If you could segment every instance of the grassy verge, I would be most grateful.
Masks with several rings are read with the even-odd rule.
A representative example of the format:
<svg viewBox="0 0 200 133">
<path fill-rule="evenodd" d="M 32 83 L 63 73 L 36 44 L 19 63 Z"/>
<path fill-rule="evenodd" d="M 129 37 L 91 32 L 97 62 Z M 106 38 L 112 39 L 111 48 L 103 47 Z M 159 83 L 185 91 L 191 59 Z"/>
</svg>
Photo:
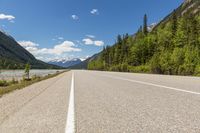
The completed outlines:
<svg viewBox="0 0 200 133">
<path fill-rule="evenodd" d="M 33 76 L 30 80 L 23 79 L 19 81 L 16 81 L 14 78 L 12 81 L 0 80 L 0 97 L 5 94 L 11 92 L 15 90 L 21 89 L 28 86 L 41 81 L 44 80 L 55 77 L 56 76 L 57 76 L 62 73 L 67 72 L 65 71 L 61 72 L 58 72 L 54 74 L 50 74 L 46 76 L 42 77 L 37 76 Z"/>
</svg>

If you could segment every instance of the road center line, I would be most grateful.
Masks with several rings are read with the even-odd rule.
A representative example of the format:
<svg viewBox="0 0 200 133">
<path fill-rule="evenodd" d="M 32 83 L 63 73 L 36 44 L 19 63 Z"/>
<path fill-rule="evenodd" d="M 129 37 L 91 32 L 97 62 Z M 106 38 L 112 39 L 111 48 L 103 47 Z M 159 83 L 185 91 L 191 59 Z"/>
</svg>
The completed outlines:
<svg viewBox="0 0 200 133">
<path fill-rule="evenodd" d="M 69 104 L 68 109 L 67 121 L 66 124 L 65 133 L 75 133 L 75 114 L 74 99 L 74 74 L 72 71 L 71 89 L 70 92 Z"/>
<path fill-rule="evenodd" d="M 136 80 L 129 79 L 116 77 L 105 75 L 101 75 L 105 77 L 110 77 L 110 78 L 122 80 L 136 83 L 141 84 L 153 86 L 161 88 L 165 88 L 171 90 L 182 92 L 187 93 L 198 95 L 200 95 L 200 92 L 197 92 L 185 90 L 173 87 L 170 87 L 162 85 L 155 84 L 147 82 L 140 81 Z"/>
</svg>

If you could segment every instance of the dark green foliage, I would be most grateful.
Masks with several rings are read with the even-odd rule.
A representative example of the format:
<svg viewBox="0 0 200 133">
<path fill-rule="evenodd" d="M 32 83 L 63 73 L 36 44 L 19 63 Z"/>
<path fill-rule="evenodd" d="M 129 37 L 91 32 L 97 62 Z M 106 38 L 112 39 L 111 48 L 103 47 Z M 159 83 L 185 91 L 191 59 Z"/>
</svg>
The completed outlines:
<svg viewBox="0 0 200 133">
<path fill-rule="evenodd" d="M 147 19 L 147 15 L 145 13 L 144 18 L 143 22 L 144 20 L 143 25 L 143 31 L 144 35 L 147 35 L 148 33 L 148 28 Z"/>
<path fill-rule="evenodd" d="M 29 63 L 28 62 L 25 66 L 25 74 L 27 78 L 28 81 L 30 78 L 30 69 L 31 67 Z"/>
<path fill-rule="evenodd" d="M 7 86 L 10 84 L 5 80 L 0 80 L 0 86 L 4 86 L 2 87 Z"/>
<path fill-rule="evenodd" d="M 105 47 L 104 49 L 98 57 L 98 59 L 91 61 L 88 66 L 88 69 L 97 70 L 121 71 L 130 72 L 136 72 L 155 73 L 159 74 L 180 75 L 200 75 L 200 18 L 199 9 L 197 10 L 196 8 L 186 9 L 191 6 L 189 6 L 188 3 L 184 3 L 184 4 L 172 13 L 160 23 L 149 34 L 147 30 L 147 15 L 144 16 L 144 24 L 143 29 L 140 27 L 138 31 L 134 37 L 126 35 L 118 36 L 116 44 L 111 47 Z M 193 0 L 190 4 L 193 4 L 194 1 L 199 5 L 200 5 L 199 1 Z"/>
<path fill-rule="evenodd" d="M 171 22 L 172 20 L 171 31 L 172 33 L 174 37 L 177 31 L 177 18 L 176 11 L 174 10 L 172 15 L 172 19 Z"/>
</svg>

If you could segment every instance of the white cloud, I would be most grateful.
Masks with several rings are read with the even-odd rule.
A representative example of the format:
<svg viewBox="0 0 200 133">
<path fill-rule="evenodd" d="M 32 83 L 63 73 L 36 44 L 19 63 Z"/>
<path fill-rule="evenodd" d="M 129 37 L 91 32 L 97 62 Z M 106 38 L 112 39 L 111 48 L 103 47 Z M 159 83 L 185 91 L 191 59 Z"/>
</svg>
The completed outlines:
<svg viewBox="0 0 200 133">
<path fill-rule="evenodd" d="M 73 20 L 78 20 L 80 18 L 76 15 L 73 15 L 71 16 Z"/>
<path fill-rule="evenodd" d="M 15 17 L 11 15 L 0 14 L 0 20 L 9 20 L 10 22 L 14 22 L 13 19 L 14 21 Z"/>
<path fill-rule="evenodd" d="M 36 58 L 41 59 L 45 61 L 50 59 L 50 57 L 53 58 L 56 56 L 59 57 L 63 55 L 61 54 L 65 54 L 69 52 L 78 52 L 82 50 L 80 48 L 76 48 L 76 46 L 73 42 L 69 41 L 65 41 L 61 43 L 56 45 L 52 48 L 39 48 L 39 45 L 33 42 L 29 41 L 19 41 L 18 43 L 31 53 L 36 57 Z"/>
<path fill-rule="evenodd" d="M 94 40 L 95 36 L 93 35 L 86 35 L 86 37 L 93 38 Z"/>
<path fill-rule="evenodd" d="M 25 47 L 25 49 L 32 53 L 36 52 L 38 49 L 37 47 Z"/>
<path fill-rule="evenodd" d="M 86 38 L 81 41 L 83 41 L 85 45 L 89 45 L 102 46 L 104 45 L 104 42 L 102 41 L 97 40 L 93 40 L 90 38 Z"/>
<path fill-rule="evenodd" d="M 94 44 L 97 46 L 103 46 L 104 44 L 104 42 L 102 41 L 94 41 Z"/>
<path fill-rule="evenodd" d="M 99 13 L 98 9 L 93 9 L 89 12 L 94 15 L 99 15 Z"/>
<path fill-rule="evenodd" d="M 69 41 L 65 41 L 62 43 L 54 46 L 54 48 L 48 49 L 45 48 L 41 49 L 41 52 L 45 52 L 51 54 L 60 55 L 66 52 L 78 52 L 82 50 L 78 48 L 75 48 L 75 44 L 73 42 Z"/>
<path fill-rule="evenodd" d="M 84 43 L 84 44 L 89 45 L 95 44 L 94 43 L 94 41 L 93 40 L 89 38 L 86 38 L 82 40 Z"/>
<path fill-rule="evenodd" d="M 37 56 L 36 58 L 39 60 L 47 61 L 52 60 L 50 58 L 46 58 L 43 56 Z"/>
<path fill-rule="evenodd" d="M 20 41 L 18 42 L 21 46 L 26 48 L 27 47 L 36 47 L 40 45 L 35 43 L 36 42 L 28 41 Z"/>
</svg>

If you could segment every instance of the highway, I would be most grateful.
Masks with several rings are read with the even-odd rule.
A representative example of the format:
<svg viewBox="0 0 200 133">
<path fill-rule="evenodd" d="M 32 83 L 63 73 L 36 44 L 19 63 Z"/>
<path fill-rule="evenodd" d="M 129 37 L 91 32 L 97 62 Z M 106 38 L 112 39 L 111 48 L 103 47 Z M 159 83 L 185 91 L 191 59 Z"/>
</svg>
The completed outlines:
<svg viewBox="0 0 200 133">
<path fill-rule="evenodd" d="M 8 94 L 0 98 L 0 133 L 85 133 L 200 133 L 200 77 L 169 76 L 165 75 L 141 74 L 129 73 L 106 72 L 94 71 L 74 70 L 62 74 L 58 76 L 32 85 L 21 90 L 18 90 Z"/>
</svg>

